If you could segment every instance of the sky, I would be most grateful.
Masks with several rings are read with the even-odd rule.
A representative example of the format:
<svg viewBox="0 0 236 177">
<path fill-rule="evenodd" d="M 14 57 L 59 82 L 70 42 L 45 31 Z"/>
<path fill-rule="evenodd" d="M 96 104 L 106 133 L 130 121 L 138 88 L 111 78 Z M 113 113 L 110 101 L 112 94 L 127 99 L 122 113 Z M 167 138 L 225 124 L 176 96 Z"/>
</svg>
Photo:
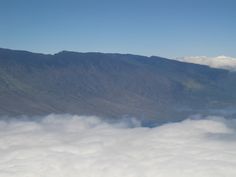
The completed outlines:
<svg viewBox="0 0 236 177">
<path fill-rule="evenodd" d="M 236 37 L 235 33 L 236 29 L 236 0 L 19 0 L 0 0 L 0 48 L 6 48 L 17 49 L 43 53 L 56 53 L 62 50 L 67 50 L 83 52 L 129 53 L 145 55 L 149 56 L 154 55 L 172 58 L 184 56 L 214 56 L 223 55 L 236 57 Z"/>
</svg>

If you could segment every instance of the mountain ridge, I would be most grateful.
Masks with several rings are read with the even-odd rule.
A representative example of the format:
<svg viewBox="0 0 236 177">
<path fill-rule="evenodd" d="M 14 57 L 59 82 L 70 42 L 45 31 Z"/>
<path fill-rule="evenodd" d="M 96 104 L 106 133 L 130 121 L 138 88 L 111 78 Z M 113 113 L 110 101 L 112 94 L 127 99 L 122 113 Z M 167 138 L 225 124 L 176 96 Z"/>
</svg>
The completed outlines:
<svg viewBox="0 0 236 177">
<path fill-rule="evenodd" d="M 67 113 L 85 115 L 94 115 L 113 118 L 127 116 L 132 116 L 147 119 L 151 118 L 168 120 L 186 118 L 183 116 L 199 113 L 206 113 L 210 110 L 219 109 L 226 109 L 230 107 L 235 107 L 235 101 L 236 95 L 234 91 L 236 87 L 233 81 L 236 81 L 235 73 L 231 73 L 226 70 L 209 68 L 208 66 L 190 64 L 154 56 L 148 57 L 129 54 L 124 54 L 89 52 L 84 53 L 80 52 L 63 51 L 55 54 L 43 54 L 16 50 L 0 49 L 0 90 L 0 115 L 32 115 L 54 113 Z"/>
</svg>

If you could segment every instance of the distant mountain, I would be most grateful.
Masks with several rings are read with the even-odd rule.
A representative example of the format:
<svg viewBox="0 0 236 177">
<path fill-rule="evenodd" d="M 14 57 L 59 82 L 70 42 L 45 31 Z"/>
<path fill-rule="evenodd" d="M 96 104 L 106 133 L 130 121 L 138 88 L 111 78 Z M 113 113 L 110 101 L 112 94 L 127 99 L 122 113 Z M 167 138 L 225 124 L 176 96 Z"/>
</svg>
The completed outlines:
<svg viewBox="0 0 236 177">
<path fill-rule="evenodd" d="M 172 120 L 182 119 L 189 115 L 198 113 L 233 114 L 236 107 L 236 74 L 227 70 L 215 69 L 200 65 L 186 63 L 153 56 L 149 57 L 125 54 L 82 53 L 63 51 L 53 55 L 47 55 L 28 52 L 5 49 L 0 49 L 0 115 L 36 115 L 52 113 L 68 113 L 84 115 L 95 115 L 105 117 L 113 118 L 125 116 L 134 116 L 139 118 L 163 120 L 167 121 Z"/>
<path fill-rule="evenodd" d="M 227 70 L 236 71 L 236 58 L 224 56 L 211 57 L 201 56 L 191 56 L 189 57 L 184 57 L 176 58 L 176 60 L 184 62 L 192 63 L 196 64 L 200 64 L 209 66 L 213 68 L 225 69 Z"/>
</svg>

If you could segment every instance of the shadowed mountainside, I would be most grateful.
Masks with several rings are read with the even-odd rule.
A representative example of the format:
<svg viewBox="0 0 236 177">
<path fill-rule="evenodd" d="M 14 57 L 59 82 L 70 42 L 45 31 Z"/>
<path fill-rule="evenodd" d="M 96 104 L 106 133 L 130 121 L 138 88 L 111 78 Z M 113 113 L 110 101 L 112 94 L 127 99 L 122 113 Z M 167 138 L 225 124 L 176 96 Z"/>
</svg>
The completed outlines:
<svg viewBox="0 0 236 177">
<path fill-rule="evenodd" d="M 134 116 L 140 118 L 152 118 L 169 120 L 185 118 L 185 116 L 198 113 L 221 112 L 225 110 L 236 108 L 236 74 L 225 70 L 215 69 L 200 65 L 179 62 L 158 57 L 148 57 L 126 54 L 83 53 L 65 51 L 52 55 L 47 55 L 28 52 L 5 49 L 0 49 L 0 115 L 35 115 L 53 113 L 68 113 L 84 115 L 94 115 L 106 117 L 111 117 Z"/>
</svg>

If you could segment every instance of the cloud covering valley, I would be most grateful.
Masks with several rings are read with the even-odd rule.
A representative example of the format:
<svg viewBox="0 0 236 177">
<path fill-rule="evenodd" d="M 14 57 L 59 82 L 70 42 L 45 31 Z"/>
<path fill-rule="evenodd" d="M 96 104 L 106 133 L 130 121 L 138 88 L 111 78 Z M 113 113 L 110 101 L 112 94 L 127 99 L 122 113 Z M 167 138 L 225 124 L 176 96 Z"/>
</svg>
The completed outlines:
<svg viewBox="0 0 236 177">
<path fill-rule="evenodd" d="M 176 60 L 183 62 L 192 63 L 197 64 L 206 65 L 210 67 L 215 68 L 224 69 L 232 71 L 236 71 L 236 58 L 224 56 L 211 57 L 201 56 L 190 56 L 188 57 L 184 57 L 176 58 Z"/>
<path fill-rule="evenodd" d="M 176 123 L 168 123 L 153 128 L 141 127 L 139 122 L 134 119 L 113 123 L 108 123 L 96 117 L 90 117 L 71 115 L 56 115 L 52 114 L 42 118 L 33 120 L 29 118 L 19 120 L 15 119 L 0 121 L 0 176 L 3 177 L 109 177 L 216 177 L 236 177 L 236 121 L 217 117 L 208 117 L 205 119 L 188 119 L 184 121 Z"/>
</svg>

